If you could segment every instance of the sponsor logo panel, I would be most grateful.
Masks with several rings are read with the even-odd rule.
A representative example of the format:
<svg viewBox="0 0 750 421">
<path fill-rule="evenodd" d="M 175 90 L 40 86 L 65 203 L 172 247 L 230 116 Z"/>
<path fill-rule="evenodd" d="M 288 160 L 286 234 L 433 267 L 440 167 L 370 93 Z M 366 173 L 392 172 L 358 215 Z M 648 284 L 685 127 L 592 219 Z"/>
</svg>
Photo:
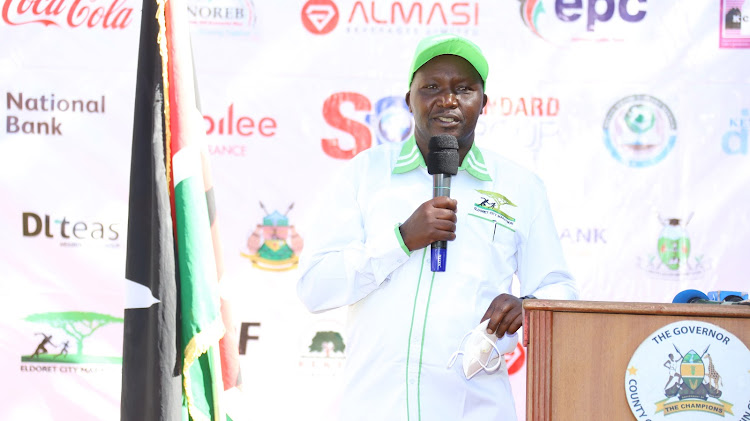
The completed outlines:
<svg viewBox="0 0 750 421">
<path fill-rule="evenodd" d="M 562 103 L 558 97 L 537 95 L 527 96 L 504 96 L 497 99 L 490 98 L 479 120 L 475 131 L 478 137 L 484 138 L 494 143 L 499 139 L 503 140 L 512 139 L 531 153 L 532 158 L 536 160 L 542 147 L 547 143 L 558 141 L 560 132 L 559 116 Z"/>
<path fill-rule="evenodd" d="M 188 17 L 191 30 L 206 33 L 217 32 L 224 35 L 247 35 L 251 33 L 255 26 L 257 21 L 256 8 L 253 2 L 249 0 L 189 0 L 187 5 Z"/>
<path fill-rule="evenodd" d="M 638 24 L 644 21 L 648 15 L 648 0 L 521 0 L 521 16 L 525 25 L 534 35 L 551 43 L 560 45 L 579 42 L 620 42 L 625 41 L 638 35 Z"/>
<path fill-rule="evenodd" d="M 748 132 L 750 129 L 750 112 L 748 108 L 744 108 L 735 116 L 729 119 L 728 127 L 722 138 L 722 148 L 725 153 L 731 155 L 748 155 Z"/>
<path fill-rule="evenodd" d="M 69 133 L 65 124 L 81 115 L 104 115 L 106 111 L 106 95 L 93 98 L 65 97 L 51 93 L 45 93 L 40 95 L 26 91 L 6 91 L 6 107 L 5 132 L 10 135 L 17 136 L 30 135 L 45 136 L 63 136 Z"/>
<path fill-rule="evenodd" d="M 658 279 L 673 280 L 702 279 L 707 270 L 711 269 L 711 261 L 704 253 L 695 253 L 687 228 L 693 217 L 693 212 L 687 218 L 671 217 L 662 218 L 658 216 L 662 229 L 655 241 L 655 252 L 638 258 L 640 268 L 650 275 Z"/>
<path fill-rule="evenodd" d="M 402 35 L 424 35 L 447 31 L 463 35 L 475 35 L 480 19 L 480 11 L 479 2 L 398 1 L 374 1 L 336 2 L 329 0 L 308 0 L 302 8 L 301 15 L 303 25 L 311 34 L 324 35 L 336 30 L 354 34 L 387 33 Z"/>
<path fill-rule="evenodd" d="M 27 330 L 30 339 L 29 343 L 37 344 L 21 357 L 20 372 L 25 373 L 46 373 L 50 374 L 65 373 L 88 374 L 103 372 L 119 371 L 122 360 L 121 354 L 116 355 L 111 346 L 101 343 L 100 334 L 109 325 L 122 324 L 124 319 L 103 313 L 74 311 L 33 313 L 24 319 L 31 325 Z"/>
<path fill-rule="evenodd" d="M 332 158 L 341 159 L 350 159 L 373 145 L 373 136 L 377 144 L 405 141 L 411 134 L 413 129 L 413 119 L 403 96 L 390 96 L 381 98 L 373 102 L 367 96 L 354 92 L 340 92 L 330 95 L 324 102 L 322 111 L 325 122 L 332 127 L 348 134 L 351 138 L 342 138 L 334 137 L 321 139 L 321 146 L 325 154 Z M 363 119 L 350 118 L 344 115 L 344 109 L 353 108 L 355 112 L 367 113 Z"/>
<path fill-rule="evenodd" d="M 2 4 L 2 21 L 9 26 L 15 26 L 33 24 L 40 24 L 46 27 L 95 28 L 110 30 L 121 30 L 129 26 L 133 22 L 134 8 L 132 0 L 4 0 Z"/>
<path fill-rule="evenodd" d="M 249 115 L 244 107 L 235 107 L 235 103 L 230 103 L 226 109 L 217 113 L 209 112 L 204 113 L 203 117 L 206 130 L 209 155 L 214 155 L 236 157 L 247 157 L 247 141 L 253 139 L 275 139 L 278 129 L 278 123 L 274 117 L 262 115 L 258 116 Z"/>
<path fill-rule="evenodd" d="M 719 44 L 720 48 L 750 48 L 750 0 L 721 0 L 720 11 L 720 31 Z"/>
<path fill-rule="evenodd" d="M 677 124 L 674 116 L 667 105 L 655 97 L 648 95 L 633 95 L 621 99 L 610 108 L 606 116 L 603 127 L 605 145 L 616 160 L 630 167 L 648 167 L 659 163 L 668 155 L 675 145 L 677 137 Z"/>
<path fill-rule="evenodd" d="M 300 347 L 301 351 L 298 362 L 298 367 L 301 372 L 307 375 L 318 376 L 334 376 L 343 372 L 345 361 L 345 340 L 343 336 L 344 325 L 335 321 L 320 321 L 308 327 L 304 333 L 300 335 Z"/>
<path fill-rule="evenodd" d="M 46 214 L 31 212 L 22 212 L 22 237 L 58 241 L 61 247 L 76 247 L 98 245 L 114 248 L 120 248 L 120 222 L 103 222 L 95 220 L 72 218 L 65 216 L 53 216 Z"/>
<path fill-rule="evenodd" d="M 304 243 L 302 238 L 295 229 L 294 225 L 290 225 L 288 215 L 293 208 L 293 202 L 282 215 L 277 209 L 270 213 L 261 201 L 260 206 L 266 214 L 261 223 L 257 224 L 255 229 L 248 237 L 245 251 L 241 252 L 241 256 L 249 260 L 254 268 L 270 271 L 287 271 L 298 267 L 299 257 Z"/>
</svg>

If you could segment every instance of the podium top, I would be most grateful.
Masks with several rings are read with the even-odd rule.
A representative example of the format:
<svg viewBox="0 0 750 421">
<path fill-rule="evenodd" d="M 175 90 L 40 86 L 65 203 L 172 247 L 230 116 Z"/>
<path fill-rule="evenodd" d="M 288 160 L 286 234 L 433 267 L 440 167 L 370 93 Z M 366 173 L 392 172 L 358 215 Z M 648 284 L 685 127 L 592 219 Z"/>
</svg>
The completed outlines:
<svg viewBox="0 0 750 421">
<path fill-rule="evenodd" d="M 620 302 L 596 301 L 579 301 L 557 300 L 529 299 L 523 301 L 523 311 L 544 311 L 590 313 L 661 315 L 721 317 L 742 318 L 750 318 L 750 305 L 730 304 L 684 304 L 662 303 Z"/>
</svg>

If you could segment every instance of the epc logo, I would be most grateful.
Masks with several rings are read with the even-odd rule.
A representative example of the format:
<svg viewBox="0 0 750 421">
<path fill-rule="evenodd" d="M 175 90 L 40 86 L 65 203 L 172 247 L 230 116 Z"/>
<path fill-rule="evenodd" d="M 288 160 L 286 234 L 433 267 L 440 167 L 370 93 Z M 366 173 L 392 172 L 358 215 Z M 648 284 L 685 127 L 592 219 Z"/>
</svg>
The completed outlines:
<svg viewBox="0 0 750 421">
<path fill-rule="evenodd" d="M 310 32 L 317 35 L 327 34 L 335 28 L 338 22 L 339 16 L 338 10 L 335 4 L 330 0 L 308 0 L 305 4 L 301 13 L 302 21 L 306 29 Z"/>
<path fill-rule="evenodd" d="M 522 0 L 521 13 L 525 24 L 536 35 L 548 41 L 590 41 L 594 31 L 598 32 L 602 24 L 611 23 L 605 34 L 597 33 L 595 40 L 612 39 L 623 40 L 622 31 L 612 31 L 616 23 L 636 23 L 642 21 L 646 16 L 646 0 Z M 554 10 L 554 15 L 547 14 Z"/>
<path fill-rule="evenodd" d="M 390 96 L 379 99 L 373 107 L 369 99 L 362 94 L 351 92 L 339 92 L 328 97 L 323 105 L 323 115 L 326 122 L 330 126 L 350 134 L 354 139 L 354 145 L 350 148 L 343 148 L 338 138 L 321 138 L 321 145 L 323 150 L 328 156 L 338 159 L 350 159 L 372 146 L 372 133 L 375 133 L 377 143 L 400 142 L 405 140 L 412 133 L 413 121 L 403 96 Z M 342 113 L 341 109 L 344 102 L 353 105 L 355 111 L 369 112 L 364 123 L 345 117 Z"/>
</svg>

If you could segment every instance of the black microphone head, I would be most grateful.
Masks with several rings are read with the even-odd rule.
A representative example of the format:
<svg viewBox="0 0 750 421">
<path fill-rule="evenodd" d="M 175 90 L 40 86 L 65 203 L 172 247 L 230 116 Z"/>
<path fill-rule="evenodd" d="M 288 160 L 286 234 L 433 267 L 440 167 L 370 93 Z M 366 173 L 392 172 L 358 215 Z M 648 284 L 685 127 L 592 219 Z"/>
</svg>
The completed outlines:
<svg viewBox="0 0 750 421">
<path fill-rule="evenodd" d="M 428 146 L 429 150 L 426 162 L 429 174 L 441 174 L 456 175 L 458 170 L 459 163 L 458 144 L 457 140 L 454 136 L 445 134 L 430 137 Z"/>
<path fill-rule="evenodd" d="M 709 301 L 708 295 L 698 290 L 690 289 L 681 292 L 677 294 L 674 298 L 672 302 L 675 303 L 692 303 L 698 300 L 704 300 Z"/>
</svg>

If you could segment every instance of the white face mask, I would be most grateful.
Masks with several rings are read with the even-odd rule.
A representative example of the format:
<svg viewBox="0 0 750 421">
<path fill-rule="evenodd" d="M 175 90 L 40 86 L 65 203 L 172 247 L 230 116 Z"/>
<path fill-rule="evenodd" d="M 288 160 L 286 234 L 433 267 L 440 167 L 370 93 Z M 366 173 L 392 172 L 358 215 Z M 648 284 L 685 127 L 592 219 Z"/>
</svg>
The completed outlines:
<svg viewBox="0 0 750 421">
<path fill-rule="evenodd" d="M 453 353 L 448 363 L 448 368 L 452 367 L 459 355 L 463 355 L 463 370 L 466 378 L 470 379 L 483 369 L 489 373 L 496 371 L 505 360 L 501 358 L 504 353 L 512 352 L 515 348 L 518 340 L 517 333 L 510 335 L 504 335 L 500 342 L 495 334 L 487 334 L 487 327 L 490 319 L 487 319 L 465 335 L 459 345 L 459 350 Z M 463 352 L 461 348 L 465 341 L 466 343 Z"/>
</svg>

